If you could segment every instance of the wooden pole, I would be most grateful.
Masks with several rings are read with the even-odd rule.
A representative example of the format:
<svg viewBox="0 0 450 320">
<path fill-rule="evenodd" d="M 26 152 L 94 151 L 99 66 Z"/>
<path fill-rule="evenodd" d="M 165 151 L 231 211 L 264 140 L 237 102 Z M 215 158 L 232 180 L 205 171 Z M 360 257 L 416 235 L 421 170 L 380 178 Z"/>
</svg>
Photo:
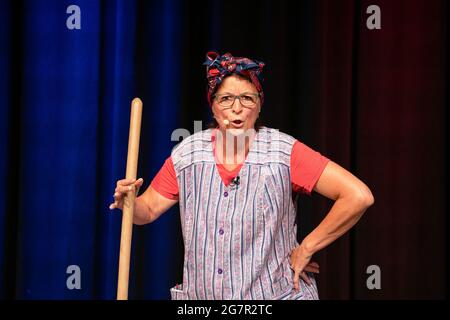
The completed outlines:
<svg viewBox="0 0 450 320">
<path fill-rule="evenodd" d="M 127 192 L 124 198 L 122 222 L 119 263 L 117 300 L 128 300 L 129 273 L 131 246 L 134 208 L 135 194 L 134 190 Z M 142 113 L 142 102 L 138 97 L 132 100 L 131 108 L 130 123 L 126 171 L 126 179 L 136 179 L 138 162 L 140 134 Z"/>
</svg>

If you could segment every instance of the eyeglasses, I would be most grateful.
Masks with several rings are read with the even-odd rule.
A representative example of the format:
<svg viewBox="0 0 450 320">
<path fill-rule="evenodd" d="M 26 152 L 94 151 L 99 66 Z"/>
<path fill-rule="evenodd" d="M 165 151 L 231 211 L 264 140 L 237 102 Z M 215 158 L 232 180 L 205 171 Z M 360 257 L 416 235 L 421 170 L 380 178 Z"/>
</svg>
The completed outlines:
<svg viewBox="0 0 450 320">
<path fill-rule="evenodd" d="M 223 94 L 218 94 L 214 95 L 214 98 L 222 108 L 231 108 L 233 105 L 236 99 L 240 99 L 239 100 L 241 104 L 242 105 L 246 107 L 254 107 L 256 104 L 259 97 L 259 94 L 255 93 L 246 93 L 239 95 L 235 95 L 227 93 Z"/>
</svg>

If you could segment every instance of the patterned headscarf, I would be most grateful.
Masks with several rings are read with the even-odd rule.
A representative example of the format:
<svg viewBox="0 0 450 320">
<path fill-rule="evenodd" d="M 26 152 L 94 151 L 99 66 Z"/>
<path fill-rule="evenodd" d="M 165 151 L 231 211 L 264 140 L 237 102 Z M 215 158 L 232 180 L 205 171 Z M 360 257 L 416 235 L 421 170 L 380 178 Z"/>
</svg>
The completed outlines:
<svg viewBox="0 0 450 320">
<path fill-rule="evenodd" d="M 208 84 L 208 89 L 207 96 L 209 104 L 212 105 L 212 96 L 215 90 L 220 84 L 226 76 L 233 74 L 241 75 L 250 79 L 250 80 L 256 88 L 260 95 L 261 103 L 264 101 L 264 95 L 261 84 L 263 80 L 262 74 L 262 70 L 265 64 L 259 61 L 241 57 L 233 57 L 229 52 L 221 56 L 216 52 L 212 51 L 207 53 L 206 60 L 203 65 L 206 65 L 206 69 Z"/>
</svg>

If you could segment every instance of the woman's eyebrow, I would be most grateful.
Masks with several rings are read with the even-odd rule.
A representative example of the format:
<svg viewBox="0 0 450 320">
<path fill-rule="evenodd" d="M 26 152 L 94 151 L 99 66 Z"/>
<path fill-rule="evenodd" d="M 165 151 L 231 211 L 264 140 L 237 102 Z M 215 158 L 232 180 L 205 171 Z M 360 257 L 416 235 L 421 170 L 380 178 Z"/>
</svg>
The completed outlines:
<svg viewBox="0 0 450 320">
<path fill-rule="evenodd" d="M 246 91 L 244 92 L 239 94 L 239 95 L 258 94 L 257 92 L 252 92 Z M 223 92 L 219 93 L 216 94 L 220 95 L 226 94 L 231 95 L 236 95 L 236 94 L 229 92 Z"/>
</svg>

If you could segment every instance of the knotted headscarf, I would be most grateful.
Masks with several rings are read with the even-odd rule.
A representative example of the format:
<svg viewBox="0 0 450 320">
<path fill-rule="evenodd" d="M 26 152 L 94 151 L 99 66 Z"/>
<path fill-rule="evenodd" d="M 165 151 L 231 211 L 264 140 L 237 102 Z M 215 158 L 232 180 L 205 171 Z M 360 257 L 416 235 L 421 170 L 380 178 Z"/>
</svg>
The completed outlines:
<svg viewBox="0 0 450 320">
<path fill-rule="evenodd" d="M 203 65 L 206 65 L 206 69 L 208 84 L 207 98 L 210 105 L 212 104 L 212 96 L 216 89 L 226 76 L 233 74 L 241 75 L 250 79 L 260 95 L 261 103 L 264 101 L 264 96 L 262 88 L 262 83 L 263 79 L 262 75 L 262 71 L 265 64 L 259 61 L 241 57 L 233 57 L 229 52 L 221 56 L 216 52 L 212 51 L 207 53 L 206 60 Z"/>
</svg>

